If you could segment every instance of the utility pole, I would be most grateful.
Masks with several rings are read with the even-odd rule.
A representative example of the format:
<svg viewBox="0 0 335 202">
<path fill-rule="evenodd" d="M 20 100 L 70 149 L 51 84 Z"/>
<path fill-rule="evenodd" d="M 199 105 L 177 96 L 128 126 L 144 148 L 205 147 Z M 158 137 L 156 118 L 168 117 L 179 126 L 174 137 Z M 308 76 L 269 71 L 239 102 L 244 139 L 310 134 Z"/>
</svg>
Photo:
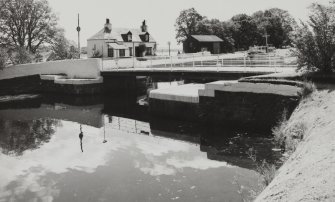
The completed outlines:
<svg viewBox="0 0 335 202">
<path fill-rule="evenodd" d="M 78 35 L 78 46 L 79 60 L 81 56 L 80 38 L 80 30 L 81 32 L 79 17 L 79 12 L 78 14 L 78 25 L 76 31 L 77 29 Z"/>
</svg>

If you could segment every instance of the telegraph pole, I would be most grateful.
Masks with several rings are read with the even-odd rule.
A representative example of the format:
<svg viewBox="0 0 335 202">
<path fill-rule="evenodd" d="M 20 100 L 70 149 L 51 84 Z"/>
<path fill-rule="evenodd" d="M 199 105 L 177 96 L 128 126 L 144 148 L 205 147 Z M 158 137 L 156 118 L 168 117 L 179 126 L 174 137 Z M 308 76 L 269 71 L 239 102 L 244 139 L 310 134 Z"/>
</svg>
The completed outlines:
<svg viewBox="0 0 335 202">
<path fill-rule="evenodd" d="M 80 38 L 80 32 L 81 30 L 80 25 L 79 12 L 78 14 L 78 25 L 76 31 L 77 29 L 78 35 L 78 46 L 79 60 L 81 55 Z"/>
</svg>

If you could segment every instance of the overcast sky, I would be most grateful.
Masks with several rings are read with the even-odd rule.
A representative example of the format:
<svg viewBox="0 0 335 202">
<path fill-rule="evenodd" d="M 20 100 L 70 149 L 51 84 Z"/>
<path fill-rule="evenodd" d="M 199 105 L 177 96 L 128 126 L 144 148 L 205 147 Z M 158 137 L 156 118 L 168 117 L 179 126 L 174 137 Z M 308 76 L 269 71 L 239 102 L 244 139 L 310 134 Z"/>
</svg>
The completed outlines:
<svg viewBox="0 0 335 202">
<path fill-rule="evenodd" d="M 173 47 L 177 47 L 174 24 L 181 10 L 193 7 L 202 15 L 212 18 L 216 18 L 220 20 L 225 20 L 230 19 L 233 15 L 242 13 L 251 14 L 256 11 L 276 7 L 287 10 L 297 19 L 307 20 L 308 11 L 307 7 L 313 2 L 317 0 L 48 0 L 54 12 L 58 14 L 59 18 L 59 25 L 65 29 L 67 38 L 71 40 L 77 41 L 77 34 L 76 30 L 77 22 L 77 13 L 80 13 L 81 25 L 81 42 L 82 46 L 86 46 L 86 40 L 97 32 L 103 27 L 106 18 L 110 18 L 113 27 L 139 28 L 143 19 L 147 20 L 147 24 L 149 27 L 149 31 L 157 41 L 159 47 L 167 47 L 167 42 L 170 41 Z M 319 3 L 327 4 L 330 0 L 318 0 Z"/>
</svg>

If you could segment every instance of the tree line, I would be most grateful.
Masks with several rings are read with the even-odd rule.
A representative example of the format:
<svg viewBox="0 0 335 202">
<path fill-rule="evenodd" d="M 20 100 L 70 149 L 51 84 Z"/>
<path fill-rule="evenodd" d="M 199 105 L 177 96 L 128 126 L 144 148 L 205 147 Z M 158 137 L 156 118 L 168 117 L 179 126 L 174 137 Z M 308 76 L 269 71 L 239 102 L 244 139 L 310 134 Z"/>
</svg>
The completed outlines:
<svg viewBox="0 0 335 202">
<path fill-rule="evenodd" d="M 183 42 L 189 35 L 215 35 L 219 37 L 223 40 L 223 50 L 226 52 L 232 52 L 238 50 L 247 50 L 250 46 L 259 45 L 265 45 L 266 40 L 264 36 L 268 35 L 268 43 L 278 48 L 285 46 L 292 46 L 292 33 L 297 26 L 297 24 L 293 17 L 286 11 L 278 8 L 274 8 L 263 11 L 257 11 L 250 16 L 246 14 L 238 14 L 226 21 L 221 21 L 217 19 L 210 19 L 198 13 L 194 8 L 189 8 L 191 9 L 182 10 L 175 23 L 176 33 L 176 39 L 179 44 Z"/>
<path fill-rule="evenodd" d="M 50 54 L 47 60 L 58 60 L 76 58 L 79 56 L 78 51 L 64 36 L 64 30 L 58 26 L 58 18 L 53 12 L 46 0 L 0 0 L 0 70 L 9 64 L 19 64 L 42 61 L 43 53 L 49 52 Z"/>
</svg>

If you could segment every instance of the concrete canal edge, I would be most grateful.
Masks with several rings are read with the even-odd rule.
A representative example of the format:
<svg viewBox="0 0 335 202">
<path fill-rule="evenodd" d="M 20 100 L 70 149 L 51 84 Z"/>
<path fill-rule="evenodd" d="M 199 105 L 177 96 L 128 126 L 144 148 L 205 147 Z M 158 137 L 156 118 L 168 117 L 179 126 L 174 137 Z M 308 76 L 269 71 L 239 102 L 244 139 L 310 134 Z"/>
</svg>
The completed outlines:
<svg viewBox="0 0 335 202">
<path fill-rule="evenodd" d="M 294 134 L 297 125 L 303 124 L 305 128 L 305 133 L 303 139 L 297 146 L 296 150 L 291 154 L 289 158 L 277 172 L 276 176 L 270 184 L 256 199 L 257 202 L 286 201 L 294 202 L 299 201 L 335 201 L 335 137 L 334 133 L 335 125 L 335 92 L 327 91 L 314 92 L 309 98 L 302 101 L 293 113 L 285 129 L 285 134 Z"/>
<path fill-rule="evenodd" d="M 31 93 L 57 93 L 61 94 L 82 95 L 93 95 L 102 93 L 103 89 L 102 85 L 103 81 L 102 77 L 82 79 L 72 79 L 62 75 L 30 75 L 26 76 L 0 80 L 0 95 L 9 95 Z"/>
<path fill-rule="evenodd" d="M 285 110 L 292 112 L 299 102 L 298 92 L 301 91 L 299 87 L 287 85 L 276 85 L 264 83 L 239 83 L 227 81 L 219 81 L 205 84 L 191 84 L 165 89 L 159 89 L 151 91 L 149 97 L 149 105 L 150 113 L 156 116 L 164 116 L 170 118 L 205 122 L 206 124 L 234 126 L 241 126 L 252 129 L 263 129 L 268 130 L 274 125 Z"/>
</svg>

